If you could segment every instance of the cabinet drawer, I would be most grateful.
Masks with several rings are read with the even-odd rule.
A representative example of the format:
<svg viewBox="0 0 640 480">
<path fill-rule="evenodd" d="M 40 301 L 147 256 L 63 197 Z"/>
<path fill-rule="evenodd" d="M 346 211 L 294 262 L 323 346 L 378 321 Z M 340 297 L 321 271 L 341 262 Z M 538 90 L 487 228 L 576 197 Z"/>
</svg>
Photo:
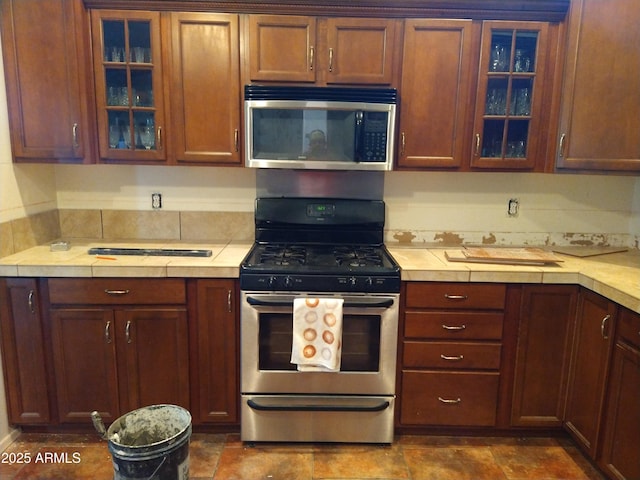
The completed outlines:
<svg viewBox="0 0 640 480">
<path fill-rule="evenodd" d="M 404 342 L 403 361 L 403 367 L 458 369 L 500 369 L 501 344 L 462 343 L 452 342 L 423 342 L 410 341 Z"/>
<path fill-rule="evenodd" d="M 50 302 L 54 304 L 150 304 L 181 304 L 186 302 L 185 282 L 181 279 L 99 278 L 81 279 L 50 279 L 48 283 Z"/>
<path fill-rule="evenodd" d="M 499 379 L 499 374 L 491 372 L 410 372 L 403 372 L 402 379 L 401 411 L 400 420 L 402 424 L 469 426 L 491 426 L 495 425 Z"/>
<path fill-rule="evenodd" d="M 506 293 L 506 285 L 499 284 L 449 283 L 412 282 L 407 285 L 406 294 L 406 307 L 440 308 L 455 309 L 504 309 Z"/>
<path fill-rule="evenodd" d="M 618 326 L 618 334 L 619 338 L 640 349 L 640 315 L 627 309 L 621 309 L 621 310 Z"/>
<path fill-rule="evenodd" d="M 428 338 L 448 340 L 470 339 L 477 340 L 498 340 L 502 338 L 503 324 L 503 313 L 473 312 L 415 312 L 407 311 L 405 317 L 404 334 L 406 338 Z"/>
</svg>

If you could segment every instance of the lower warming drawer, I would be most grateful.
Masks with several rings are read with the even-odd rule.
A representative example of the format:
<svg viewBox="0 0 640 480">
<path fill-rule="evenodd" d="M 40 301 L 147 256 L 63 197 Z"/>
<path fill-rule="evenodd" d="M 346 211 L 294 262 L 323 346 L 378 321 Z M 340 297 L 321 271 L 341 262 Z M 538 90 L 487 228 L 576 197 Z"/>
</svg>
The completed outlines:
<svg viewBox="0 0 640 480">
<path fill-rule="evenodd" d="M 251 442 L 334 442 L 357 443 L 392 443 L 394 431 L 394 396 L 334 396 L 296 395 L 242 395 L 241 414 L 241 440 Z"/>
</svg>

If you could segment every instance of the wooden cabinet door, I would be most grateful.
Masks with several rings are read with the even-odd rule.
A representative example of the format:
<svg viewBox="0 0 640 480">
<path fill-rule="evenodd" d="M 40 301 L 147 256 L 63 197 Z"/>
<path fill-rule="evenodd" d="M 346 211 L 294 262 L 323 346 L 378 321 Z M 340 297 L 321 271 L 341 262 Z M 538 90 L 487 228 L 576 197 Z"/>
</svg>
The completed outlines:
<svg viewBox="0 0 640 480">
<path fill-rule="evenodd" d="M 576 286 L 544 285 L 529 285 L 523 287 L 523 295 L 520 311 L 511 420 L 512 426 L 558 427 L 562 425 L 571 343 L 578 291 Z"/>
<path fill-rule="evenodd" d="M 159 163 L 167 161 L 166 148 L 167 127 L 165 123 L 163 69 L 163 54 L 161 46 L 160 13 L 147 11 L 91 10 L 91 19 L 98 132 L 100 158 L 105 162 L 116 161 L 132 163 Z"/>
<path fill-rule="evenodd" d="M 338 18 L 327 18 L 326 23 L 327 34 L 326 49 L 321 50 L 318 62 L 324 72 L 327 84 L 369 84 L 390 85 L 394 83 L 395 59 L 399 56 L 394 53 L 399 43 L 400 25 L 397 20 L 386 19 Z"/>
<path fill-rule="evenodd" d="M 556 159 L 556 167 L 560 169 L 572 169 L 624 171 L 640 172 L 640 56 L 640 30 L 637 26 L 640 22 L 640 2 L 633 0 L 609 0 L 604 8 L 600 0 L 571 0 L 568 41 Z"/>
<path fill-rule="evenodd" d="M 543 101 L 546 96 L 546 70 L 548 50 L 549 24 L 542 22 L 495 22 L 483 23 L 482 42 L 473 135 L 473 153 L 471 159 L 471 167 L 478 168 L 526 170 L 542 169 L 544 162 L 543 155 L 539 155 L 539 143 L 543 135 Z"/>
<path fill-rule="evenodd" d="M 298 16 L 256 15 L 249 15 L 249 73 L 251 81 L 311 82 L 315 82 L 317 69 L 316 56 L 317 49 L 316 30 L 316 19 L 312 17 Z"/>
<path fill-rule="evenodd" d="M 599 464 L 611 478 L 632 480 L 640 478 L 640 458 L 637 450 L 640 443 L 640 352 L 621 342 L 616 344 L 614 351 L 611 378 L 608 390 L 607 410 L 605 419 L 603 449 Z"/>
<path fill-rule="evenodd" d="M 171 51 L 172 73 L 170 88 L 171 96 L 172 139 L 177 163 L 200 163 L 239 164 L 241 160 L 240 149 L 240 118 L 241 102 L 239 68 L 240 62 L 238 15 L 221 14 L 171 13 Z"/>
<path fill-rule="evenodd" d="M 400 149 L 398 157 L 398 167 L 405 168 L 439 167 L 446 168 L 459 168 L 468 151 L 468 138 L 465 128 L 471 112 L 469 106 L 471 95 L 472 41 L 473 23 L 469 20 L 429 20 L 407 20 L 405 24 L 403 65 L 401 83 L 401 98 L 399 127 L 400 135 Z"/>
<path fill-rule="evenodd" d="M 175 404 L 189 409 L 189 358 L 187 317 L 185 308 L 146 308 L 121 310 L 115 311 L 119 365 L 118 374 L 121 390 L 127 395 L 121 395 L 123 412 L 154 404 Z"/>
<path fill-rule="evenodd" d="M 12 424 L 24 425 L 29 424 L 47 424 L 51 422 L 51 413 L 49 405 L 47 371 L 44 351 L 43 330 L 40 311 L 38 291 L 35 279 L 25 278 L 0 279 L 0 317 L 1 347 L 9 419 Z"/>
<path fill-rule="evenodd" d="M 53 352 L 59 417 L 61 423 L 84 423 L 91 422 L 90 415 L 92 411 L 97 410 L 106 422 L 113 422 L 121 413 L 119 406 L 116 358 L 116 337 L 114 312 L 110 309 L 92 308 L 70 308 L 51 310 Z"/>
<path fill-rule="evenodd" d="M 194 384 L 197 394 L 193 410 L 200 423 L 236 423 L 238 419 L 238 396 L 239 392 L 238 369 L 239 356 L 238 321 L 238 300 L 236 284 L 233 280 L 198 280 L 196 292 L 197 296 L 197 323 L 196 327 L 197 343 L 197 373 L 194 377 Z"/>
<path fill-rule="evenodd" d="M 1 3 L 2 42 L 12 148 L 15 161 L 49 161 L 87 163 L 92 161 L 93 127 L 90 104 L 93 100 L 89 88 L 89 73 L 85 67 L 88 33 L 84 26 L 84 9 L 82 0 L 8 0 Z"/>
<path fill-rule="evenodd" d="M 565 421 L 565 426 L 577 442 L 591 457 L 595 458 L 600 430 L 606 380 L 613 337 L 613 330 L 616 311 L 616 305 L 595 293 L 583 289 L 579 297 L 572 351 Z"/>
</svg>

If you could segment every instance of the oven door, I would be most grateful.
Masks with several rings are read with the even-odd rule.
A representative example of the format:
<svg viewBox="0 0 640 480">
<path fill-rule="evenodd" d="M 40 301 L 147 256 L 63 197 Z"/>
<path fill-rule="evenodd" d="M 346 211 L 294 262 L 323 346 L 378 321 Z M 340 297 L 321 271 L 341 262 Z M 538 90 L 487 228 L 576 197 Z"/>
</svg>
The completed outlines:
<svg viewBox="0 0 640 480">
<path fill-rule="evenodd" d="M 282 394 L 363 395 L 395 395 L 395 383 L 398 318 L 398 294 L 339 295 L 243 292 L 241 316 L 241 389 L 243 394 Z M 294 298 L 303 296 L 344 298 L 341 370 L 337 372 L 299 372 L 295 364 L 290 363 L 292 343 L 293 309 Z"/>
</svg>

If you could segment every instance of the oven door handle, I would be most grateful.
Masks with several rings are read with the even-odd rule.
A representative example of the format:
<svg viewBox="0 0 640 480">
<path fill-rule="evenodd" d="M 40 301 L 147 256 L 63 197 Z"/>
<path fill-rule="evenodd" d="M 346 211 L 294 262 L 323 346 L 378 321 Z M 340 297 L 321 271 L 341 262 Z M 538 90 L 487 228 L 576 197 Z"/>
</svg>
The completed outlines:
<svg viewBox="0 0 640 480">
<path fill-rule="evenodd" d="M 344 301 L 343 308 L 390 308 L 394 303 L 394 298 L 361 298 L 357 299 L 349 299 Z M 259 298 L 248 296 L 247 301 L 248 304 L 254 306 L 281 307 L 293 307 L 293 297 L 288 297 L 276 296 L 269 298 Z"/>
<path fill-rule="evenodd" d="M 307 411 L 342 412 L 377 412 L 385 410 L 390 406 L 390 401 L 381 401 L 380 403 L 373 405 L 334 405 L 326 404 L 288 405 L 287 404 L 275 405 L 267 405 L 261 404 L 252 399 L 247 400 L 247 405 L 254 410 L 263 411 Z"/>
</svg>

